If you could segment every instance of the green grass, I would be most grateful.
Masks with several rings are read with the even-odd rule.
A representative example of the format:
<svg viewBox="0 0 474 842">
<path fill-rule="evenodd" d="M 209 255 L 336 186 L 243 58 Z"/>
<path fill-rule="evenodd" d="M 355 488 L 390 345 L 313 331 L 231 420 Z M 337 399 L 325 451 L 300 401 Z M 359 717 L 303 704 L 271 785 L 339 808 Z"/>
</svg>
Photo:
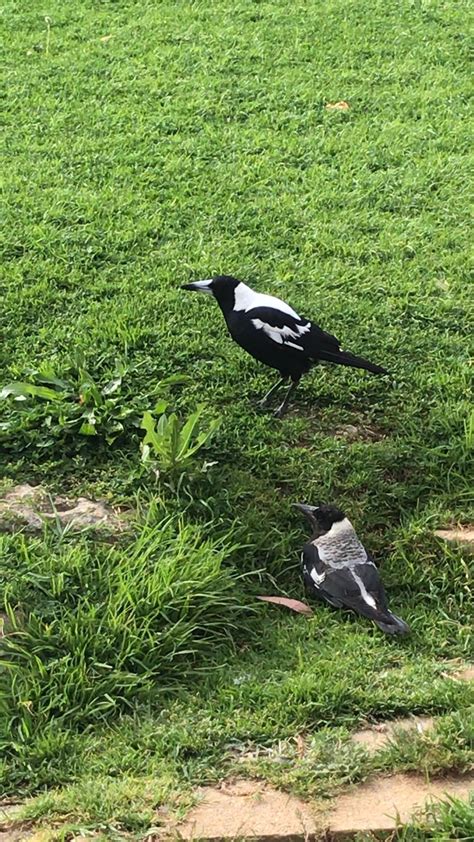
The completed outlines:
<svg viewBox="0 0 474 842">
<path fill-rule="evenodd" d="M 403 829 L 399 837 L 402 842 L 415 842 L 427 840 L 433 840 L 433 842 L 450 842 L 454 839 L 467 842 L 474 837 L 474 799 L 471 795 L 469 802 L 465 803 L 456 799 L 449 800 L 447 803 L 435 804 L 422 815 L 412 824 Z"/>
<path fill-rule="evenodd" d="M 435 803 L 415 817 L 411 823 L 401 828 L 396 832 L 386 837 L 386 842 L 425 842 L 430 839 L 434 842 L 453 842 L 453 840 L 460 840 L 460 842 L 470 842 L 474 834 L 474 799 L 472 795 L 468 803 L 455 799 L 450 799 L 446 802 Z M 361 833 L 356 835 L 355 842 L 375 842 L 376 837 L 380 840 L 380 836 L 369 835 Z"/>
<path fill-rule="evenodd" d="M 433 528 L 472 520 L 473 423 L 470 358 L 468 161 L 470 148 L 467 9 L 453 2 L 234 2 L 50 2 L 46 5 L 5 3 L 1 20 L 6 54 L 3 259 L 0 275 L 0 384 L 26 380 L 39 369 L 71 384 L 64 412 L 50 413 L 32 397 L 21 409 L 3 401 L 1 482 L 42 481 L 54 493 L 86 493 L 145 508 L 152 502 L 161 516 L 112 547 L 52 530 L 34 541 L 18 535 L 2 539 L 2 601 L 18 614 L 19 630 L 7 643 L 4 662 L 0 777 L 4 793 L 44 793 L 30 808 L 34 818 L 66 815 L 92 829 L 140 834 L 155 821 L 158 802 L 184 810 L 194 786 L 234 770 L 241 746 L 262 747 L 258 770 L 280 785 L 313 797 L 369 775 L 380 767 L 348 741 L 354 725 L 415 711 L 444 714 L 435 739 L 395 747 L 377 763 L 386 769 L 466 770 L 472 766 L 468 712 L 473 689 L 446 677 L 450 659 L 473 659 L 469 556 L 432 538 Z M 180 292 L 180 283 L 220 272 L 231 273 L 279 296 L 338 336 L 345 347 L 391 369 L 391 382 L 348 369 L 316 368 L 301 384 L 288 417 L 280 423 L 255 407 L 274 376 L 230 342 L 214 302 Z M 255 602 L 255 595 L 280 590 L 302 597 L 297 561 L 306 528 L 290 505 L 296 500 L 336 502 L 346 510 L 380 563 L 393 607 L 414 629 L 408 641 L 389 641 L 367 622 L 320 605 L 310 621 Z M 204 404 L 204 430 L 219 415 L 223 421 L 179 487 L 140 469 L 140 416 L 164 396 L 184 419 Z M 77 359 L 91 382 L 106 387 L 119 360 L 125 374 L 119 390 L 100 402 L 100 436 L 75 434 L 82 419 Z M 291 747 L 298 732 L 314 739 L 312 769 L 270 762 L 279 740 Z M 339 431 L 349 424 L 376 433 L 350 442 Z M 166 377 L 185 374 L 190 380 L 169 391 L 160 385 Z M 326 110 L 324 104 L 344 99 L 352 106 L 345 113 Z M 456 809 L 439 819 L 454 831 Z"/>
</svg>

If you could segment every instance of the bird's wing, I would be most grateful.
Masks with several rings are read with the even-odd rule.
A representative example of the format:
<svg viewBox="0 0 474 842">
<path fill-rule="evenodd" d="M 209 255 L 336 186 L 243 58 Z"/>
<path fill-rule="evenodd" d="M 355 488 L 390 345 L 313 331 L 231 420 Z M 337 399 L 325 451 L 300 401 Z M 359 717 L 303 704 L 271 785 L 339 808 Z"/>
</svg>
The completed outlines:
<svg viewBox="0 0 474 842">
<path fill-rule="evenodd" d="M 300 317 L 285 303 L 270 296 L 255 295 L 244 310 L 249 321 L 244 322 L 246 331 L 250 321 L 256 336 L 268 338 L 275 347 L 291 349 L 300 352 L 302 357 L 313 361 L 328 362 L 367 370 L 377 374 L 387 374 L 386 369 L 367 360 L 342 349 L 338 339 L 312 322 Z"/>
<path fill-rule="evenodd" d="M 317 548 L 312 544 L 306 544 L 303 553 L 303 572 L 306 584 L 316 589 L 332 604 L 338 606 L 345 606 L 372 620 L 378 620 L 386 616 L 388 611 L 387 601 L 383 585 L 377 568 L 369 556 L 366 562 L 344 566 L 333 567 L 328 563 L 321 560 Z"/>
<path fill-rule="evenodd" d="M 301 558 L 303 577 L 305 585 L 308 591 L 319 598 L 323 598 L 336 607 L 341 607 L 343 603 L 339 600 L 331 597 L 325 590 L 325 582 L 327 575 L 328 567 L 322 560 L 319 555 L 317 547 L 313 543 L 309 543 L 304 546 Z"/>
<path fill-rule="evenodd" d="M 337 339 L 311 322 L 269 306 L 254 307 L 246 313 L 256 331 L 261 333 L 278 345 L 298 350 L 308 356 L 312 356 L 316 346 L 320 349 L 335 352 L 339 351 L 340 346 Z"/>
</svg>

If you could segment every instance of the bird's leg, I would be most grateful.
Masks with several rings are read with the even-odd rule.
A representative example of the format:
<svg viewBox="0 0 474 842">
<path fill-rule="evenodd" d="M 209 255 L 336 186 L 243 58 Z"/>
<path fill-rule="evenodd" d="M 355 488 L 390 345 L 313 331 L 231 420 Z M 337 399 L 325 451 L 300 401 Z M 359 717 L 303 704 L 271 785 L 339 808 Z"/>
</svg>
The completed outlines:
<svg viewBox="0 0 474 842">
<path fill-rule="evenodd" d="M 284 414 L 288 406 L 289 401 L 291 396 L 296 389 L 299 382 L 299 378 L 293 379 L 289 387 L 282 403 L 277 409 L 274 414 L 276 418 L 281 418 Z"/>
<path fill-rule="evenodd" d="M 265 407 L 269 399 L 280 386 L 286 382 L 287 377 L 283 377 L 276 383 L 272 387 L 259 402 L 259 406 Z"/>
</svg>

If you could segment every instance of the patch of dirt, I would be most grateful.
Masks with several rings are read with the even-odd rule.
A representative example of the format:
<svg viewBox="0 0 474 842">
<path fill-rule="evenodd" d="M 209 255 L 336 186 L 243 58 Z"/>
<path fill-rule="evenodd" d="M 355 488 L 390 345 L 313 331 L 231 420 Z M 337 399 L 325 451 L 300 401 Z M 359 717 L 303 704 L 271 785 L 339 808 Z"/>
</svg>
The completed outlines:
<svg viewBox="0 0 474 842">
<path fill-rule="evenodd" d="M 474 526 L 464 526 L 456 529 L 436 530 L 433 534 L 442 539 L 451 542 L 466 544 L 472 546 L 474 549 Z"/>
<path fill-rule="evenodd" d="M 340 440 L 344 440 L 350 443 L 358 442 L 373 443 L 384 440 L 387 436 L 385 432 L 372 426 L 367 425 L 361 422 L 356 424 L 347 424 L 331 429 L 319 429 L 317 435 L 322 436 L 333 437 Z M 298 447 L 310 448 L 315 446 L 315 435 L 310 435 L 305 433 L 297 439 L 296 444 Z M 306 417 L 310 418 L 313 417 L 308 414 Z M 298 414 L 303 415 L 303 413 Z"/>
<path fill-rule="evenodd" d="M 245 837 L 262 840 L 282 838 L 289 836 L 304 839 L 310 833 L 316 832 L 317 828 L 312 811 L 308 805 L 300 799 L 277 790 L 265 783 L 253 780 L 239 780 L 232 782 L 223 782 L 220 788 L 214 787 L 203 787 L 197 791 L 202 802 L 191 810 L 185 821 L 177 827 L 179 838 L 188 840 L 199 839 L 209 840 L 227 838 L 232 839 Z"/>
<path fill-rule="evenodd" d="M 398 732 L 416 731 L 419 733 L 425 732 L 434 726 L 435 721 L 432 717 L 416 716 L 412 716 L 370 726 L 353 734 L 352 739 L 355 742 L 364 746 L 370 753 L 374 753 L 388 745 Z"/>
<path fill-rule="evenodd" d="M 226 749 L 230 756 L 239 763 L 244 764 L 256 761 L 263 758 L 271 760 L 277 763 L 281 763 L 291 761 L 293 755 L 285 752 L 286 746 L 286 742 L 280 742 L 275 746 L 269 747 L 256 745 L 252 743 L 233 742 L 226 745 Z M 239 678 L 236 683 L 241 683 Z"/>
<path fill-rule="evenodd" d="M 64 526 L 70 525 L 71 530 L 77 531 L 87 528 L 113 534 L 122 532 L 128 527 L 130 513 L 124 513 L 112 508 L 102 501 L 96 501 L 81 497 L 73 500 L 59 496 L 52 497 L 44 487 L 25 484 L 12 487 L 0 497 L 0 531 L 12 532 L 21 529 L 31 532 L 42 531 L 45 522 L 57 520 Z"/>
<path fill-rule="evenodd" d="M 474 666 L 468 666 L 460 670 L 449 675 L 448 677 L 454 680 L 467 682 L 474 681 Z"/>
<path fill-rule="evenodd" d="M 354 425 L 352 424 L 346 424 L 336 429 L 333 434 L 335 438 L 344 439 L 349 442 L 363 441 L 370 442 L 380 441 L 386 438 L 386 435 L 381 431 L 363 424 Z"/>
<path fill-rule="evenodd" d="M 391 831 L 397 827 L 397 815 L 402 823 L 409 821 L 413 814 L 424 808 L 430 801 L 442 799 L 450 796 L 466 800 L 474 785 L 474 775 L 468 778 L 450 777 L 428 782 L 421 776 L 415 775 L 398 774 L 389 777 L 373 779 L 355 787 L 352 791 L 335 798 L 334 806 L 326 815 L 325 820 L 331 832 L 337 834 L 348 834 L 362 831 L 381 830 Z"/>
</svg>

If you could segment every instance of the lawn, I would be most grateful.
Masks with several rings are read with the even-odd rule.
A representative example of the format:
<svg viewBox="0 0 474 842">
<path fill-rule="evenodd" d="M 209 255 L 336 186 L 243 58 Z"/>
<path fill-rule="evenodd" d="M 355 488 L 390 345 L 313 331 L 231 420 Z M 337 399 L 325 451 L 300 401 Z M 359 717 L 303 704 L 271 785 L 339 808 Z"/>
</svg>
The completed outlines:
<svg viewBox="0 0 474 842">
<path fill-rule="evenodd" d="M 20 403 L 10 395 L 1 401 L 2 483 L 41 482 L 54 494 L 87 495 L 139 510 L 131 533 L 112 543 L 54 527 L 39 536 L 5 535 L 0 539 L 3 600 L 19 628 L 6 642 L 2 686 L 0 782 L 4 795 L 35 795 L 27 810 L 34 819 L 66 816 L 71 826 L 140 836 L 157 821 L 157 804 L 184 811 L 196 784 L 216 780 L 237 768 L 309 797 L 322 797 L 379 769 L 465 770 L 472 767 L 472 687 L 448 678 L 455 665 L 474 658 L 468 554 L 438 541 L 433 529 L 472 521 L 473 420 L 471 383 L 468 160 L 470 149 L 467 9 L 452 0 L 315 2 L 91 2 L 6 3 L 1 17 L 6 60 L 1 297 L 0 384 L 60 380 L 61 402 L 32 395 Z M 234 274 L 261 290 L 280 296 L 340 338 L 342 346 L 390 369 L 390 380 L 336 367 L 319 367 L 305 377 L 283 422 L 256 408 L 274 376 L 229 341 L 219 309 L 210 299 L 181 292 L 180 284 L 219 273 Z M 297 501 L 337 503 L 346 511 L 379 562 L 392 606 L 413 628 L 408 640 L 388 640 L 365 620 L 318 605 L 309 620 L 257 602 L 256 594 L 283 592 L 302 599 L 298 560 L 307 529 L 291 504 Z M 165 399 L 183 422 L 200 407 L 203 430 L 220 417 L 220 425 L 182 472 L 161 463 L 159 476 L 140 460 L 141 416 Z M 435 735 L 391 749 L 375 760 L 349 741 L 354 726 L 413 712 L 441 715 Z M 307 765 L 270 763 L 265 752 L 282 741 L 290 754 L 302 732 L 312 743 Z M 246 766 L 237 757 L 257 745 L 264 758 Z M 324 106 L 346 100 L 344 111 Z"/>
</svg>

